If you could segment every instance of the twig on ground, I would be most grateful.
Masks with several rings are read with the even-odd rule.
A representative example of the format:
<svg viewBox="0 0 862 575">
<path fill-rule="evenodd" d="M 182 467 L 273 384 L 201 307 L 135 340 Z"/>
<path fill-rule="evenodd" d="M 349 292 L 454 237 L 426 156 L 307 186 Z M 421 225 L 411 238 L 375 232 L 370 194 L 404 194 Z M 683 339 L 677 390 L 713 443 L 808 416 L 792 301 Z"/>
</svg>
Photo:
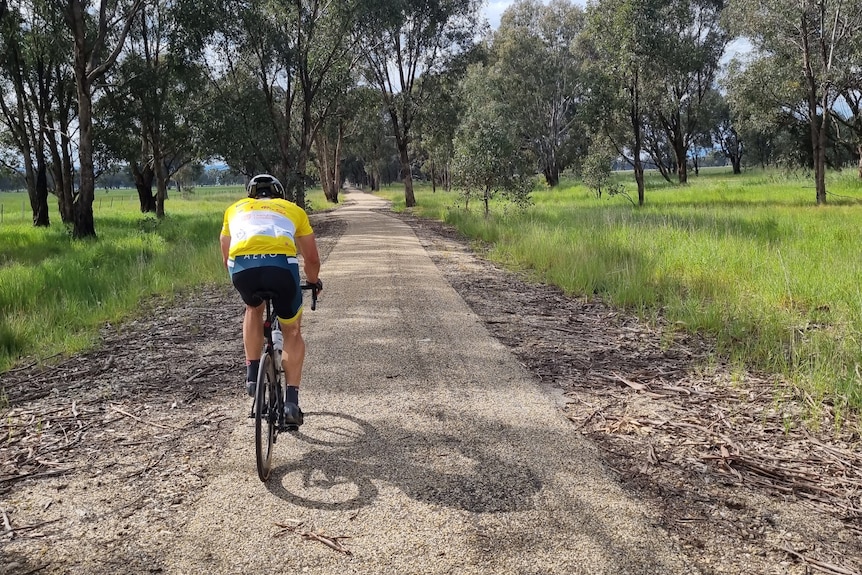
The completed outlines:
<svg viewBox="0 0 862 575">
<path fill-rule="evenodd" d="M 14 538 L 15 534 L 8 516 L 4 508 L 0 508 L 0 513 L 2 513 L 4 528 L 4 536 L 9 536 L 10 538 Z"/>
<path fill-rule="evenodd" d="M 786 543 L 782 546 L 782 550 L 798 559 L 804 563 L 822 572 L 838 575 L 862 575 L 859 571 L 847 569 L 841 566 L 824 562 L 805 556 L 791 548 Z"/>
<path fill-rule="evenodd" d="M 141 423 L 165 430 L 177 431 L 177 428 L 166 426 L 159 424 L 147 421 L 132 414 L 117 407 L 113 405 L 110 407 L 117 412 L 121 414 L 131 418 Z"/>
<path fill-rule="evenodd" d="M 351 538 L 347 536 L 329 536 L 309 530 L 310 531 L 298 531 L 303 524 L 303 521 L 297 521 L 295 525 L 291 525 L 280 523 L 274 524 L 282 530 L 273 535 L 273 537 L 280 537 L 288 533 L 299 533 L 303 539 L 317 541 L 334 550 L 348 556 L 352 556 L 352 552 L 341 544 L 339 540 Z"/>
<path fill-rule="evenodd" d="M 310 531 L 302 534 L 303 538 L 317 541 L 334 550 L 349 556 L 352 556 L 352 552 L 341 545 L 339 541 L 342 539 L 348 539 L 349 537 L 342 536 L 336 537 L 329 537 Z"/>
<path fill-rule="evenodd" d="M 185 383 L 189 383 L 201 376 L 210 372 L 217 366 L 213 364 L 209 366 L 202 369 L 185 380 Z"/>
</svg>

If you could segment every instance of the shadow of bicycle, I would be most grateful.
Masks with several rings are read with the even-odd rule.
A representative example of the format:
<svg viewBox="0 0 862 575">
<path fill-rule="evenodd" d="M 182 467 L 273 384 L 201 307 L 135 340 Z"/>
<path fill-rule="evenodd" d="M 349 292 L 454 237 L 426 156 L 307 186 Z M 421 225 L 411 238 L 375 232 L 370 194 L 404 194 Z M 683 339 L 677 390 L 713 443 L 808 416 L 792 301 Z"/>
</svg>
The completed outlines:
<svg viewBox="0 0 862 575">
<path fill-rule="evenodd" d="M 541 489 L 542 483 L 538 476 L 525 466 L 517 465 L 470 438 L 452 434 L 418 432 L 396 425 L 378 428 L 363 420 L 341 413 L 319 412 L 306 414 L 307 423 L 293 437 L 311 448 L 294 461 L 275 467 L 266 485 L 271 493 L 292 504 L 320 510 L 349 511 L 369 505 L 378 495 L 378 484 L 385 483 L 395 485 L 411 498 L 427 503 L 469 511 L 491 513 L 533 509 L 532 496 Z M 501 431 L 495 428 L 488 436 L 480 429 L 479 437 L 493 437 Z"/>
</svg>

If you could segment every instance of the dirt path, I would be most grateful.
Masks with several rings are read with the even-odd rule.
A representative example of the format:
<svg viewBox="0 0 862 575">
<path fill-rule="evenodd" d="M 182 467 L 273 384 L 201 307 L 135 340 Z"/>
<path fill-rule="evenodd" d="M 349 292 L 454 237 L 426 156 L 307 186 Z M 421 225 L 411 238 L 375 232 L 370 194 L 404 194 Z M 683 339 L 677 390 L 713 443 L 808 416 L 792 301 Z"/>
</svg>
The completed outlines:
<svg viewBox="0 0 862 575">
<path fill-rule="evenodd" d="M 309 385 L 302 398 L 312 413 L 303 441 L 279 443 L 282 465 L 268 491 L 255 478 L 246 399 L 235 374 L 241 373 L 240 323 L 242 310 L 228 286 L 153 304 L 140 320 L 105 330 L 103 349 L 64 361 L 58 370 L 21 369 L 1 376 L 12 406 L 2 411 L 5 435 L 0 446 L 0 573 L 126 573 L 234 572 L 255 561 L 241 550 L 272 540 L 283 542 L 309 571 L 402 572 L 528 572 L 855 573 L 861 569 L 858 436 L 832 434 L 827 412 L 823 433 L 815 437 L 782 425 L 805 397 L 775 398 L 774 385 L 762 377 L 730 375 L 721 365 L 702 369 L 710 351 L 707 342 L 678 340 L 596 304 L 573 301 L 548 288 L 532 286 L 476 257 L 442 226 L 411 222 L 427 252 L 482 322 L 546 388 L 508 408 L 528 403 L 543 413 L 528 428 L 500 423 L 499 416 L 470 417 L 466 432 L 446 421 L 466 397 L 453 397 L 452 379 L 463 395 L 477 395 L 470 373 L 476 369 L 507 382 L 521 369 L 491 343 L 466 363 L 462 355 L 483 338 L 474 335 L 458 348 L 457 360 L 436 357 L 434 342 L 456 337 L 419 317 L 404 324 L 392 321 L 428 287 L 421 282 L 400 299 L 395 291 L 371 308 L 368 293 L 392 288 L 396 270 L 374 277 L 398 258 L 387 254 L 370 269 L 367 259 L 385 242 L 400 242 L 387 225 L 370 234 L 371 242 L 333 271 L 320 315 L 309 316 L 309 342 L 327 389 Z M 314 222 L 326 255 L 355 219 L 326 214 Z M 522 466 L 508 464 L 513 451 L 551 435 L 564 444 Z M 327 322 L 364 319 L 364 361 L 345 354 L 344 348 L 357 345 L 355 330 L 333 337 Z M 590 472 L 607 481 L 614 505 L 596 508 Z M 417 330 L 411 351 L 376 340 L 404 338 L 404 329 Z M 364 291 L 339 293 L 337 286 L 350 284 L 356 276 L 368 276 Z M 378 382 L 373 393 L 357 391 L 357 376 Z M 466 310 L 453 316 L 472 330 L 481 327 Z M 380 392 L 403 402 L 380 409 Z M 546 426 L 559 410 L 572 420 Z M 445 367 L 430 369 L 422 363 L 434 359 Z M 645 560 L 650 538 L 660 543 Z M 342 543 L 352 556 L 325 545 Z M 596 560 L 597 547 L 615 552 Z M 390 269 L 409 267 L 417 255 Z M 419 556 L 421 568 L 404 561 Z M 607 526 L 632 522 L 618 531 Z"/>
</svg>

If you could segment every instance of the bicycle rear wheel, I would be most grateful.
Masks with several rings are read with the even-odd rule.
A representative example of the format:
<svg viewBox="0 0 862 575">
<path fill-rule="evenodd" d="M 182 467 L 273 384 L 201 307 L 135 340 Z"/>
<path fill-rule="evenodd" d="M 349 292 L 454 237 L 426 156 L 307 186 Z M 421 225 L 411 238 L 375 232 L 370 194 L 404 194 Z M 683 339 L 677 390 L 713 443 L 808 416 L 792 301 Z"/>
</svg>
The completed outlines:
<svg viewBox="0 0 862 575">
<path fill-rule="evenodd" d="M 271 354 L 265 353 L 261 359 L 257 382 L 255 407 L 255 442 L 257 471 L 261 481 L 266 481 L 270 475 L 272 454 L 278 422 L 277 397 L 277 376 Z"/>
</svg>

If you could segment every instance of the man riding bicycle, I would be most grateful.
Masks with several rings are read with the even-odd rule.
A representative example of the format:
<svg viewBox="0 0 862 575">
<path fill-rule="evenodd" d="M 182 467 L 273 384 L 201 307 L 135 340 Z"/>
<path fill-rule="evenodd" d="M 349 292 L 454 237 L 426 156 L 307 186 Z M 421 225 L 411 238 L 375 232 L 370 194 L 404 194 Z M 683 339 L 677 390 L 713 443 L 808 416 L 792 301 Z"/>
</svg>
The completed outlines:
<svg viewBox="0 0 862 575">
<path fill-rule="evenodd" d="M 305 352 L 305 344 L 301 334 L 302 295 L 297 254 L 302 254 L 304 272 L 307 282 L 316 286 L 318 292 L 322 291 L 322 283 L 319 279 L 320 259 L 315 238 L 307 213 L 297 205 L 284 199 L 284 188 L 276 178 L 267 174 L 253 176 L 247 187 L 247 197 L 232 204 L 225 212 L 220 238 L 223 261 L 230 273 L 232 282 L 246 305 L 243 327 L 243 340 L 247 367 L 246 382 L 248 394 L 254 397 L 263 344 L 263 318 L 264 302 L 257 294 L 261 292 L 273 293 L 272 303 L 282 329 L 284 340 L 282 362 L 286 380 L 285 423 L 299 426 L 303 423 L 303 414 L 299 406 L 298 394 Z"/>
</svg>

